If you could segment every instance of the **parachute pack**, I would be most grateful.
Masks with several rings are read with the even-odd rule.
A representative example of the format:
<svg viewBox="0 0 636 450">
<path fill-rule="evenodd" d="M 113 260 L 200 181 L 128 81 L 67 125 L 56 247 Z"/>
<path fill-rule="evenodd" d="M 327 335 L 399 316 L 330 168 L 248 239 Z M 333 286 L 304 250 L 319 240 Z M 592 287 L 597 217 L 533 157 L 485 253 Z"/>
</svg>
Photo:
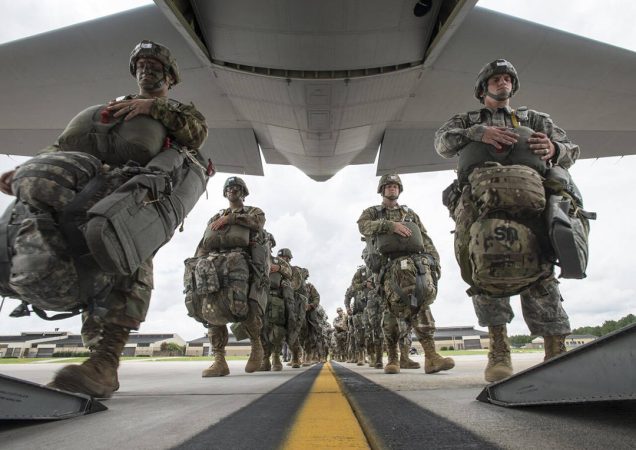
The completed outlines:
<svg viewBox="0 0 636 450">
<path fill-rule="evenodd" d="M 505 165 L 495 162 L 482 162 L 473 167 L 460 191 L 459 184 L 450 187 L 444 197 L 455 222 L 455 255 L 460 267 L 462 277 L 471 287 L 468 291 L 469 295 L 485 294 L 497 297 L 517 294 L 528 288 L 532 283 L 551 274 L 553 262 L 557 260 L 561 268 L 561 278 L 582 278 L 587 264 L 587 256 L 589 224 L 586 220 L 596 215 L 581 210 L 582 202 L 577 204 L 575 198 L 581 198 L 566 169 L 558 167 L 542 170 L 546 177 L 542 177 L 536 169 L 522 164 Z"/>
<path fill-rule="evenodd" d="M 17 198 L 0 219 L 0 288 L 3 294 L 31 304 L 36 308 L 58 311 L 76 311 L 91 301 L 105 298 L 115 282 L 124 275 L 131 275 L 169 239 L 203 192 L 208 179 L 205 164 L 209 156 L 172 145 L 168 150 L 158 146 L 155 156 L 150 152 L 146 166 L 131 162 L 117 168 L 111 168 L 102 164 L 101 160 L 85 151 L 64 151 L 42 154 L 27 161 L 16 170 L 12 183 L 12 189 Z M 73 128 L 73 120 L 68 128 Z"/>
</svg>

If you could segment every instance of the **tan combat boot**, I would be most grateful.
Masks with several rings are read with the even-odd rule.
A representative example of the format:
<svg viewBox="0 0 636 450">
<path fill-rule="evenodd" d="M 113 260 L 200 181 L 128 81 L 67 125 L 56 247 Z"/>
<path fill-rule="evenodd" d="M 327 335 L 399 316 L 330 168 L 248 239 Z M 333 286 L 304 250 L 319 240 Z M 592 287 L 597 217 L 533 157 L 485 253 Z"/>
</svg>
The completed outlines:
<svg viewBox="0 0 636 450">
<path fill-rule="evenodd" d="M 224 347 L 227 345 L 228 333 L 226 326 L 214 326 L 209 328 L 208 334 L 214 356 L 214 360 L 211 366 L 202 371 L 202 377 L 216 377 L 225 376 L 230 373 L 229 368 L 225 359 L 226 352 Z"/>
<path fill-rule="evenodd" d="M 250 305 L 250 311 L 248 315 L 248 319 L 243 322 L 246 331 L 250 339 L 251 347 L 249 357 L 245 367 L 245 373 L 252 373 L 258 370 L 261 366 L 265 352 L 261 340 L 262 319 L 257 311 L 258 306 L 255 303 Z"/>
<path fill-rule="evenodd" d="M 245 367 L 245 373 L 252 373 L 256 371 L 260 368 L 263 361 L 263 348 L 261 344 L 260 340 L 257 335 L 256 339 L 250 339 L 251 343 L 251 348 L 249 357 Z"/>
<path fill-rule="evenodd" d="M 356 365 L 359 366 L 364 366 L 365 362 L 365 357 L 364 350 L 359 350 L 357 353 L 357 360 Z"/>
<path fill-rule="evenodd" d="M 282 368 L 282 363 L 280 359 L 280 353 L 276 352 L 275 351 L 272 355 L 272 371 L 282 371 L 283 367 Z"/>
<path fill-rule="evenodd" d="M 510 354 L 510 348 L 507 334 L 506 325 L 489 326 L 490 349 L 488 355 L 488 363 L 485 372 L 485 380 L 488 382 L 495 382 L 506 378 L 512 375 L 513 371 Z"/>
<path fill-rule="evenodd" d="M 402 345 L 400 348 L 400 368 L 405 369 L 418 369 L 422 366 L 418 362 L 414 361 L 409 358 L 409 351 L 410 349 L 408 345 Z"/>
<path fill-rule="evenodd" d="M 68 365 L 59 370 L 48 386 L 72 392 L 82 393 L 93 397 L 104 398 L 110 398 L 113 392 L 119 388 L 117 373 L 120 355 L 128 339 L 130 330 L 115 324 L 104 324 L 102 339 L 95 346 L 89 358 L 80 365 Z"/>
<path fill-rule="evenodd" d="M 396 374 L 400 372 L 400 367 L 398 357 L 398 353 L 397 344 L 392 345 L 387 345 L 388 355 L 388 362 L 383 371 L 387 374 Z"/>
<path fill-rule="evenodd" d="M 558 355 L 566 352 L 565 339 L 567 335 L 554 335 L 552 336 L 543 336 L 544 342 L 544 349 L 545 353 L 544 362 Z"/>
<path fill-rule="evenodd" d="M 271 371 L 271 368 L 270 355 L 264 355 L 260 366 L 258 370 L 259 371 Z"/>
<path fill-rule="evenodd" d="M 428 334 L 426 337 L 420 340 L 420 342 L 424 350 L 425 356 L 425 360 L 424 367 L 425 373 L 430 374 L 452 369 L 455 365 L 455 363 L 453 359 L 449 357 L 443 357 L 436 352 L 433 336 Z"/>
<path fill-rule="evenodd" d="M 377 369 L 382 369 L 383 367 L 383 347 L 381 343 L 376 344 L 375 355 L 375 362 L 374 367 Z"/>
</svg>

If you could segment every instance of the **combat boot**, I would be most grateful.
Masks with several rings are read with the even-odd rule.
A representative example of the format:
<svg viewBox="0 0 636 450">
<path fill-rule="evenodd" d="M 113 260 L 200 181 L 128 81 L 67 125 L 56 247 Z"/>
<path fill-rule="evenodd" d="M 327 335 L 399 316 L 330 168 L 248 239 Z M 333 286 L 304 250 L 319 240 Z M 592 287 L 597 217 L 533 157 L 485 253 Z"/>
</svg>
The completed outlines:
<svg viewBox="0 0 636 450">
<path fill-rule="evenodd" d="M 271 364 L 269 355 L 264 355 L 260 366 L 258 370 L 259 371 L 271 371 Z"/>
<path fill-rule="evenodd" d="M 294 352 L 292 355 L 291 367 L 294 368 L 300 368 L 301 364 L 300 359 L 298 353 Z"/>
<path fill-rule="evenodd" d="M 375 358 L 375 363 L 374 367 L 377 369 L 382 369 L 383 367 L 383 350 L 382 345 L 383 344 L 379 343 L 376 345 Z"/>
<path fill-rule="evenodd" d="M 115 324 L 105 324 L 103 330 L 103 337 L 95 346 L 89 358 L 80 365 L 68 365 L 59 370 L 53 380 L 47 386 L 72 392 L 82 393 L 93 397 L 104 398 L 110 398 L 113 392 L 119 388 L 117 373 L 120 356 L 129 336 L 130 330 Z"/>
<path fill-rule="evenodd" d="M 398 353 L 397 344 L 393 345 L 387 345 L 388 355 L 388 360 L 387 364 L 384 368 L 384 372 L 387 374 L 396 374 L 400 372 L 400 366 L 398 357 Z"/>
<path fill-rule="evenodd" d="M 359 366 L 363 366 L 365 363 L 365 359 L 364 352 L 365 351 L 361 350 L 357 352 L 357 360 L 356 365 Z"/>
<path fill-rule="evenodd" d="M 567 335 L 553 335 L 551 336 L 543 336 L 544 342 L 544 349 L 545 353 L 544 362 L 558 355 L 566 352 L 565 339 Z"/>
<path fill-rule="evenodd" d="M 485 380 L 488 382 L 495 382 L 507 378 L 513 374 L 510 352 L 510 348 L 507 334 L 506 325 L 488 326 L 489 332 L 490 346 L 488 356 L 488 363 L 485 372 Z"/>
<path fill-rule="evenodd" d="M 272 354 L 272 371 L 282 371 L 283 367 L 282 368 L 282 363 L 280 359 L 280 355 L 277 351 Z"/>
<path fill-rule="evenodd" d="M 452 369 L 455 365 L 454 360 L 449 357 L 443 357 L 436 352 L 433 336 L 428 334 L 427 336 L 420 340 L 420 342 L 424 350 L 425 356 L 424 367 L 425 373 L 429 374 Z"/>
<path fill-rule="evenodd" d="M 258 305 L 254 302 L 250 302 L 250 310 L 248 314 L 248 319 L 243 322 L 246 331 L 250 340 L 251 347 L 249 357 L 244 370 L 247 373 L 252 373 L 258 370 L 261 366 L 265 352 L 262 344 L 260 335 L 262 327 L 262 320 L 258 311 Z"/>
<path fill-rule="evenodd" d="M 408 345 L 402 345 L 400 348 L 400 369 L 418 369 L 422 366 L 418 362 L 414 361 L 409 358 L 409 351 L 410 349 Z"/>
<path fill-rule="evenodd" d="M 368 366 L 370 367 L 374 367 L 376 359 L 374 349 L 372 345 L 369 345 L 368 348 L 367 352 L 368 354 Z"/>
<path fill-rule="evenodd" d="M 203 370 L 202 377 L 216 377 L 225 376 L 230 373 L 225 357 L 226 353 L 225 348 L 228 338 L 228 332 L 226 326 L 214 326 L 209 328 L 208 334 L 214 356 L 214 360 L 211 366 Z"/>
</svg>

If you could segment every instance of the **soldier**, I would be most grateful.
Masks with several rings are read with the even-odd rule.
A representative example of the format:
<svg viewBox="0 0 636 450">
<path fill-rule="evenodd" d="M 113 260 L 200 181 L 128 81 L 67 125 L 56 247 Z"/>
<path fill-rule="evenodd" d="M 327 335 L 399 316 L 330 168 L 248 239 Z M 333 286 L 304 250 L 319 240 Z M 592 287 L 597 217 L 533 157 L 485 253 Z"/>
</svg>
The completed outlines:
<svg viewBox="0 0 636 450">
<path fill-rule="evenodd" d="M 244 372 L 251 373 L 257 370 L 261 365 L 264 353 L 260 337 L 266 305 L 260 292 L 253 292 L 260 285 L 259 273 L 269 273 L 269 268 L 261 262 L 255 261 L 254 252 L 250 247 L 255 242 L 263 241 L 266 248 L 270 247 L 264 230 L 265 216 L 261 208 L 244 205 L 244 198 L 250 194 L 246 184 L 241 178 L 233 176 L 228 178 L 224 184 L 222 195 L 228 199 L 229 207 L 221 210 L 210 219 L 195 254 L 195 259 L 208 262 L 204 270 L 200 268 L 201 261 L 197 263 L 197 272 L 214 272 L 217 286 L 201 299 L 195 315 L 200 319 L 208 323 L 208 334 L 214 355 L 214 363 L 202 372 L 202 377 L 213 377 L 224 376 L 230 373 L 225 357 L 228 340 L 227 324 L 231 322 L 240 322 L 243 330 L 250 340 L 251 350 Z M 228 279 L 227 284 L 223 287 L 221 278 Z M 223 278 L 215 274 L 229 274 Z"/>
<path fill-rule="evenodd" d="M 388 362 L 384 369 L 387 374 L 399 373 L 398 348 L 399 339 L 406 331 L 400 322 L 413 327 L 418 338 L 425 352 L 425 373 L 433 373 L 454 368 L 453 358 L 444 358 L 436 352 L 434 340 L 435 324 L 429 306 L 435 299 L 437 291 L 437 282 L 440 276 L 439 256 L 418 215 L 406 206 L 398 204 L 397 199 L 404 189 L 400 177 L 395 174 L 381 176 L 377 191 L 382 197 L 382 204 L 364 210 L 357 222 L 360 231 L 367 240 L 372 240 L 378 251 L 387 257 L 388 261 L 381 271 L 380 283 L 383 287 L 385 306 L 382 322 L 384 337 L 388 353 Z M 401 350 L 408 353 L 408 349 Z"/>
<path fill-rule="evenodd" d="M 104 292 L 110 290 L 106 297 L 99 300 L 99 309 L 82 305 L 82 339 L 91 352 L 90 357 L 80 365 L 68 365 L 59 370 L 48 386 L 97 397 L 110 397 L 119 387 L 117 372 L 121 353 L 128 339 L 130 330 L 137 330 L 146 317 L 153 287 L 152 258 L 143 263 L 132 276 L 115 276 L 109 287 Z M 133 48 L 129 61 L 130 74 L 137 80 L 138 93 L 112 100 L 101 113 L 103 122 L 121 123 L 122 118 L 125 123 L 138 116 L 150 118 L 159 123 L 166 129 L 168 138 L 191 151 L 198 151 L 208 135 L 205 119 L 192 104 L 186 105 L 168 98 L 168 91 L 181 80 L 176 62 L 166 47 L 145 39 Z M 9 171 L 0 176 L 0 191 L 13 196 L 12 186 L 15 171 Z M 67 147 L 59 140 L 40 153 L 64 157 Z M 126 161 L 117 162 L 111 161 L 100 168 L 102 175 L 124 165 Z M 97 284 L 104 274 L 93 272 L 94 280 Z M 55 195 L 52 191 L 48 193 L 39 192 L 40 196 Z M 62 283 L 70 283 L 70 280 L 58 279 Z M 134 161 L 144 166 L 147 161 Z M 93 303 L 94 298 L 89 298 L 88 303 Z M 82 148 L 72 150 L 83 152 Z"/>
<path fill-rule="evenodd" d="M 289 306 L 294 300 L 293 291 L 291 287 L 292 269 L 286 260 L 277 256 L 271 256 L 271 262 L 269 279 L 270 283 L 268 301 L 262 333 L 261 334 L 264 351 L 263 360 L 259 371 L 282 371 L 282 363 L 280 358 L 287 328 L 288 317 L 290 316 Z M 275 246 L 274 242 L 271 246 Z M 272 359 L 270 363 L 270 355 Z"/>
<path fill-rule="evenodd" d="M 367 299 L 365 293 L 366 279 L 371 275 L 366 266 L 359 266 L 354 274 L 352 281 L 345 294 L 344 304 L 347 311 L 348 316 L 352 317 L 353 330 L 352 333 L 352 343 L 355 362 L 359 366 L 364 365 L 365 355 L 365 326 L 363 317 Z M 355 303 L 351 306 L 351 299 Z"/>
<path fill-rule="evenodd" d="M 516 70 L 509 61 L 498 59 L 484 66 L 477 76 L 473 95 L 484 105 L 481 109 L 454 116 L 437 130 L 434 143 L 437 152 L 444 158 L 460 157 L 460 189 L 468 183 L 468 175 L 478 166 L 488 161 L 495 161 L 517 142 L 527 147 L 511 155 L 523 160 L 517 164 L 527 165 L 542 173 L 550 165 L 558 165 L 567 170 L 579 156 L 579 147 L 571 142 L 564 131 L 555 124 L 548 114 L 521 107 L 515 111 L 510 106 L 510 98 L 518 91 L 520 83 Z M 548 268 L 541 277 L 520 293 L 523 315 L 532 335 L 543 335 L 545 343 L 545 358 L 549 359 L 565 351 L 564 339 L 570 331 L 569 319 L 561 304 L 562 300 L 557 281 L 553 274 L 553 266 L 548 262 Z M 473 304 L 480 326 L 488 326 L 490 342 L 485 378 L 489 382 L 498 381 L 513 374 L 506 326 L 513 318 L 509 295 L 496 297 L 483 295 L 473 295 Z M 494 152 L 462 151 L 466 147 L 475 143 L 490 144 L 494 148 Z M 524 127 L 529 128 L 529 137 L 522 139 L 516 131 Z M 530 226 L 540 227 L 543 220 L 540 216 Z M 456 218 L 459 228 L 461 219 Z"/>
<path fill-rule="evenodd" d="M 384 303 L 376 288 L 375 283 L 374 276 L 370 276 L 366 281 L 365 295 L 367 299 L 366 306 L 363 317 L 366 332 L 365 335 L 367 351 L 369 355 L 369 366 L 374 367 L 379 369 L 383 368 L 383 335 L 381 321 L 384 309 Z M 400 365 L 402 369 L 402 359 Z"/>
<path fill-rule="evenodd" d="M 320 296 L 316 288 L 311 282 L 307 281 L 309 277 L 309 272 L 307 268 L 302 268 L 302 276 L 304 281 L 305 289 L 307 296 L 307 303 L 305 307 L 306 315 L 305 313 L 307 328 L 307 337 L 304 348 L 305 358 L 305 363 L 313 364 L 318 362 L 318 358 L 319 342 L 322 337 L 322 329 L 320 323 L 320 317 L 317 309 L 320 304 Z"/>
<path fill-rule="evenodd" d="M 337 315 L 334 319 L 333 324 L 335 340 L 336 340 L 335 360 L 339 362 L 344 362 L 346 359 L 346 355 L 347 351 L 346 347 L 347 341 L 347 317 L 344 313 L 344 311 L 341 307 L 337 307 Z"/>
<path fill-rule="evenodd" d="M 288 248 L 283 248 L 278 251 L 277 256 L 289 264 L 292 270 L 291 285 L 293 292 L 293 297 L 288 300 L 287 309 L 288 313 L 287 326 L 287 343 L 292 355 L 291 361 L 289 365 L 293 368 L 300 368 L 300 355 L 301 351 L 300 338 L 302 326 L 305 319 L 305 312 L 306 298 L 304 294 L 305 290 L 303 276 L 301 268 L 297 266 L 291 266 L 291 261 L 293 257 L 291 250 Z"/>
</svg>

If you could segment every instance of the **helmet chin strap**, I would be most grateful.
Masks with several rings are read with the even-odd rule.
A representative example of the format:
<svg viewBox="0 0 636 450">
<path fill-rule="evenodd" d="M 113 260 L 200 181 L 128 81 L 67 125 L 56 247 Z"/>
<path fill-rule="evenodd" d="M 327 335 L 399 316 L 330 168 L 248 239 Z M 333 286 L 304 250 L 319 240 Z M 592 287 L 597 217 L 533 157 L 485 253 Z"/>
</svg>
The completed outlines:
<svg viewBox="0 0 636 450">
<path fill-rule="evenodd" d="M 494 94 L 489 91 L 486 91 L 486 95 L 491 98 L 497 101 L 503 101 L 508 99 L 512 97 L 512 92 L 505 94 Z"/>
</svg>

